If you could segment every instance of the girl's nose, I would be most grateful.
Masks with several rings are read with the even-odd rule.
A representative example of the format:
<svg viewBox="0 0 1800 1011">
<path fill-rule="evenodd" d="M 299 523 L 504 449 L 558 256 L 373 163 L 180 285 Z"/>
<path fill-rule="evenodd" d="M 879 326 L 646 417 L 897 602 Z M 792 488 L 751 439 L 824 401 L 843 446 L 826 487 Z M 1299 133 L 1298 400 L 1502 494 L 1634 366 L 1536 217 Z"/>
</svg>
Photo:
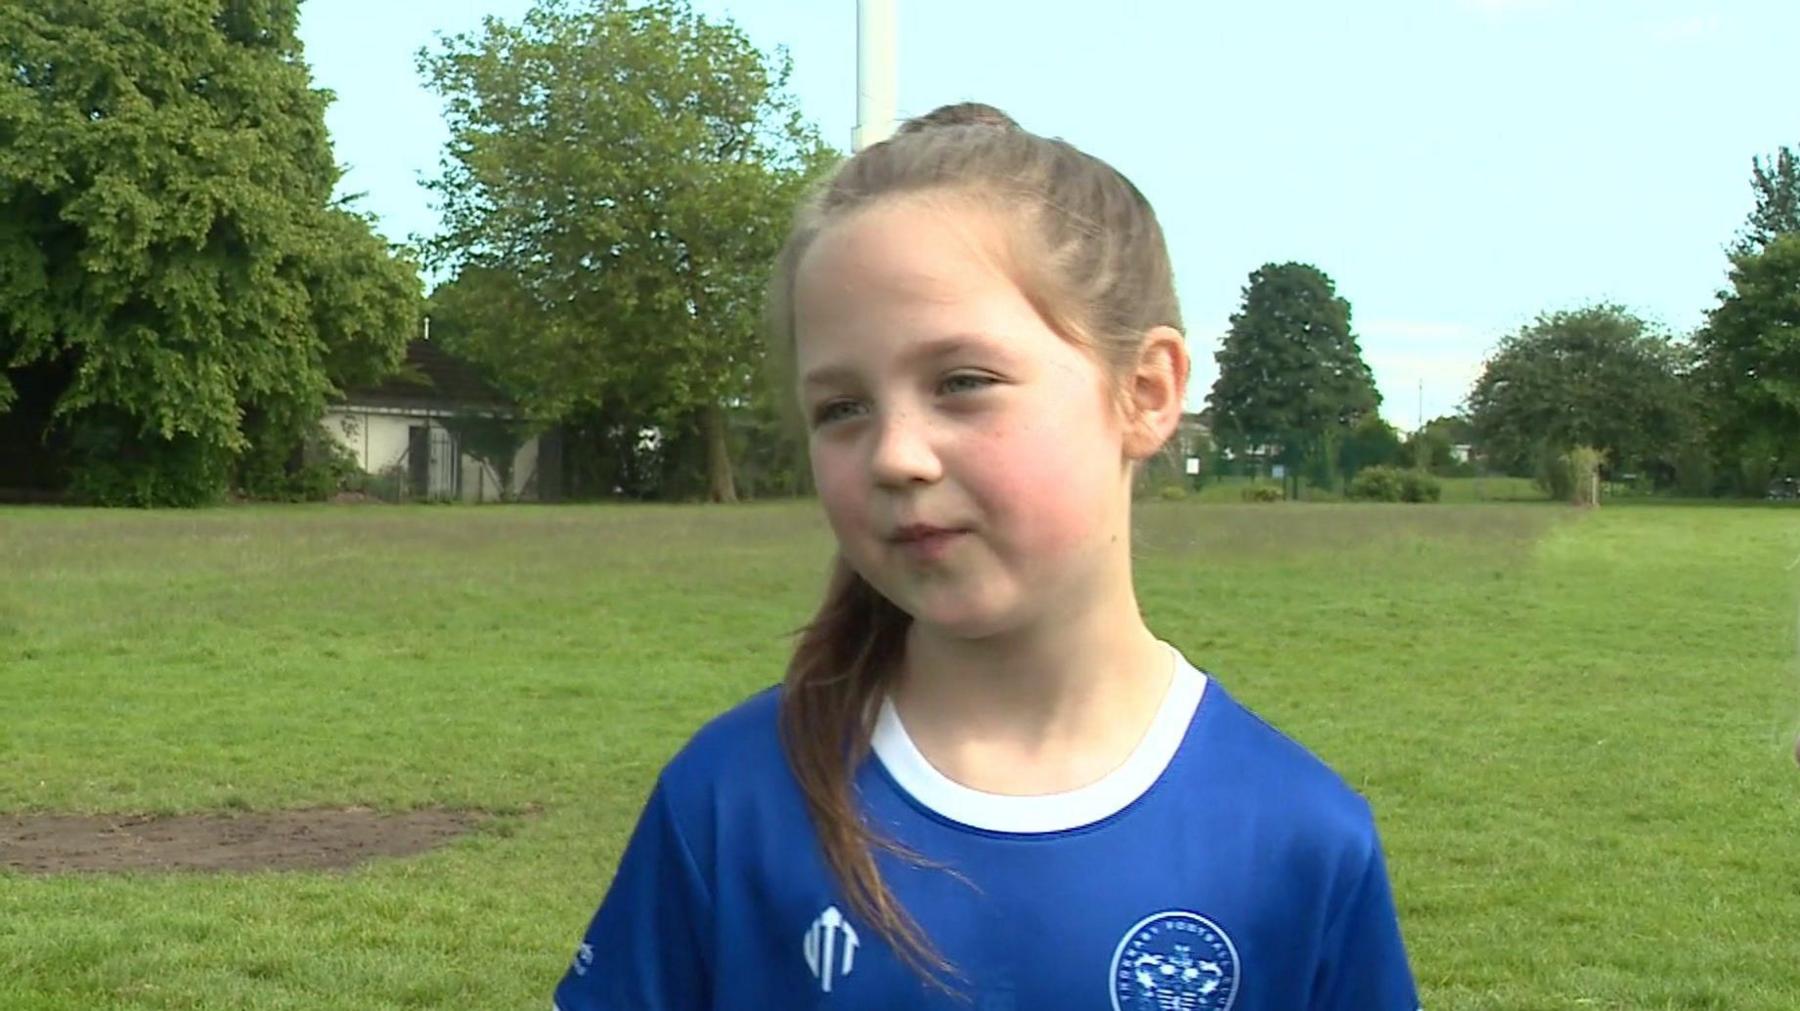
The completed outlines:
<svg viewBox="0 0 1800 1011">
<path fill-rule="evenodd" d="M 927 424 L 914 413 L 904 410 L 886 414 L 880 419 L 875 431 L 870 460 L 871 475 L 877 484 L 886 487 L 901 487 L 909 485 L 936 482 L 942 475 L 941 462 L 931 442 Z"/>
</svg>

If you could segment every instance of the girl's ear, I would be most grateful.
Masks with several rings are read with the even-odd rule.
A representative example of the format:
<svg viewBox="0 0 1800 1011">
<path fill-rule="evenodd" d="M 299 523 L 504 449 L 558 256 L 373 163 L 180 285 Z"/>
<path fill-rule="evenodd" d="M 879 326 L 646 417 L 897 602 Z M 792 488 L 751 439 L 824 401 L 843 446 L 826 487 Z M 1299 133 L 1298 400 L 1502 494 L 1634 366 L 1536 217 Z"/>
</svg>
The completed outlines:
<svg viewBox="0 0 1800 1011">
<path fill-rule="evenodd" d="M 1154 455 L 1177 430 L 1184 407 L 1190 362 L 1182 334 L 1171 326 L 1157 326 L 1148 332 L 1140 348 L 1136 366 L 1126 378 L 1126 392 L 1130 414 L 1127 418 L 1124 445 L 1125 456 L 1133 460 L 1144 460 Z"/>
</svg>

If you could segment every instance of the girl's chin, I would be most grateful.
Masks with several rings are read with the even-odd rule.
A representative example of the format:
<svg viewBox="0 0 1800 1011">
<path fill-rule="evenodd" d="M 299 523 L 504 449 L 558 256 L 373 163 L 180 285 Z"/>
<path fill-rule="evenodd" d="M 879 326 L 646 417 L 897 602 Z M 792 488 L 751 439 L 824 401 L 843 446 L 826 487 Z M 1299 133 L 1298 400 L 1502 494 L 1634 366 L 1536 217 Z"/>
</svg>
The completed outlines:
<svg viewBox="0 0 1800 1011">
<path fill-rule="evenodd" d="M 991 603 L 959 600 L 925 600 L 911 602 L 914 606 L 906 608 L 920 630 L 946 639 L 972 640 L 988 638 L 1006 633 L 1014 628 L 1017 623 L 1007 609 L 995 606 Z"/>
</svg>

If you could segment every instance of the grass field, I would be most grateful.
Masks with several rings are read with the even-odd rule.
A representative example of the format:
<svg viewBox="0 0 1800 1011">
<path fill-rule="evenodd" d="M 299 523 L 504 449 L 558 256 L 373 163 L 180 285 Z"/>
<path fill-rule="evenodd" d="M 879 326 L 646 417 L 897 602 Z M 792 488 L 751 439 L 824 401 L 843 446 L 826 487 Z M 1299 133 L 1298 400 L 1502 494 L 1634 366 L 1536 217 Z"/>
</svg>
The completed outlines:
<svg viewBox="0 0 1800 1011">
<path fill-rule="evenodd" d="M 0 812 L 163 812 L 357 805 L 478 807 L 500 815 L 475 834 L 417 858 L 376 862 L 350 872 L 27 876 L 0 871 L 0 1010 L 544 1008 L 659 765 L 703 719 L 779 676 L 789 632 L 812 604 L 831 546 L 810 505 L 734 507 L 292 507 L 161 513 L 0 509 Z M 1800 1008 L 1800 773 L 1788 755 L 1800 708 L 1796 636 L 1800 509 L 1619 506 L 1588 513 L 1551 505 L 1204 505 L 1191 501 L 1140 506 L 1140 588 L 1151 625 L 1263 714 L 1329 760 L 1376 805 L 1417 976 L 1430 1011 L 1581 1009 L 1764 1009 Z"/>
</svg>

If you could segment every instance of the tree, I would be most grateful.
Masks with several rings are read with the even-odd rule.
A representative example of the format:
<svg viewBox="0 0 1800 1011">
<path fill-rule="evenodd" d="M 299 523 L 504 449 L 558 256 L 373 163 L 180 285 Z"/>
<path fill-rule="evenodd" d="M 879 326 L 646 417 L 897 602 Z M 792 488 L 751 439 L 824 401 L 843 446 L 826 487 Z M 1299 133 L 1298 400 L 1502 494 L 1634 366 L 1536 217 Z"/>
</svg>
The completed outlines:
<svg viewBox="0 0 1800 1011">
<path fill-rule="evenodd" d="M 1266 264 L 1250 275 L 1240 310 L 1230 318 L 1230 327 L 1216 356 L 1220 372 L 1209 396 L 1209 411 L 1215 435 L 1235 451 L 1272 447 L 1276 458 L 1293 468 L 1305 459 L 1324 460 L 1335 455 L 1350 427 L 1379 406 L 1380 397 L 1351 328 L 1349 303 L 1337 295 L 1331 278 L 1311 265 L 1292 263 Z"/>
<path fill-rule="evenodd" d="M 1438 416 L 1426 421 L 1423 428 L 1436 433 L 1445 439 L 1451 445 L 1471 445 L 1474 438 L 1474 425 L 1466 415 L 1458 413 Z"/>
<path fill-rule="evenodd" d="M 1458 463 L 1454 448 L 1459 445 L 1471 445 L 1475 438 L 1472 423 L 1463 415 L 1448 415 L 1433 418 L 1407 437 L 1402 448 L 1401 457 L 1417 468 L 1448 476 L 1470 472 L 1466 465 Z"/>
<path fill-rule="evenodd" d="M 1340 465 L 1346 481 L 1358 472 L 1369 467 L 1394 465 L 1403 461 L 1402 442 L 1396 430 L 1376 412 L 1370 411 L 1350 427 L 1340 451 Z"/>
<path fill-rule="evenodd" d="M 1468 413 L 1478 445 L 1493 467 L 1513 473 L 1531 473 L 1551 465 L 1575 446 L 1590 446 L 1602 452 L 1613 471 L 1661 463 L 1692 430 L 1692 414 L 1682 377 L 1684 354 L 1670 339 L 1621 306 L 1606 304 L 1545 314 L 1501 341 L 1468 396 Z"/>
<path fill-rule="evenodd" d="M 1760 251 L 1781 235 L 1800 233 L 1800 163 L 1792 149 L 1782 146 L 1766 163 L 1759 157 L 1753 157 L 1751 180 L 1755 203 L 1732 253 L 1739 256 Z"/>
<path fill-rule="evenodd" d="M 455 352 L 482 365 L 537 418 L 555 420 L 600 412 L 667 432 L 696 427 L 704 436 L 711 499 L 735 499 L 726 415 L 749 401 L 762 375 L 759 313 L 767 275 L 803 187 L 830 157 L 787 93 L 788 62 L 765 58 L 735 26 L 693 14 L 683 0 L 543 0 L 514 25 L 489 17 L 479 32 L 448 38 L 437 52 L 420 52 L 419 65 L 430 86 L 446 99 L 451 140 L 433 189 L 442 201 L 444 230 L 429 246 L 430 259 L 493 302 L 486 313 L 500 325 L 473 327 Z"/>
<path fill-rule="evenodd" d="M 367 221 L 330 200 L 337 177 L 322 117 L 330 94 L 312 88 L 296 32 L 297 0 L 41 0 L 0 6 L 0 32 L 10 60 L 0 97 L 0 405 L 29 404 L 29 417 L 6 419 L 7 437 L 56 445 L 69 454 L 66 477 L 74 492 L 104 502 L 192 504 L 216 497 L 250 450 L 288 460 L 338 386 L 396 364 L 417 316 L 420 292 L 415 269 L 373 234 Z"/>
<path fill-rule="evenodd" d="M 1723 292 L 1696 339 L 1717 444 L 1740 468 L 1742 490 L 1759 495 L 1777 467 L 1800 466 L 1800 232 L 1774 237 L 1762 250 L 1734 255 L 1730 290 Z"/>
</svg>

